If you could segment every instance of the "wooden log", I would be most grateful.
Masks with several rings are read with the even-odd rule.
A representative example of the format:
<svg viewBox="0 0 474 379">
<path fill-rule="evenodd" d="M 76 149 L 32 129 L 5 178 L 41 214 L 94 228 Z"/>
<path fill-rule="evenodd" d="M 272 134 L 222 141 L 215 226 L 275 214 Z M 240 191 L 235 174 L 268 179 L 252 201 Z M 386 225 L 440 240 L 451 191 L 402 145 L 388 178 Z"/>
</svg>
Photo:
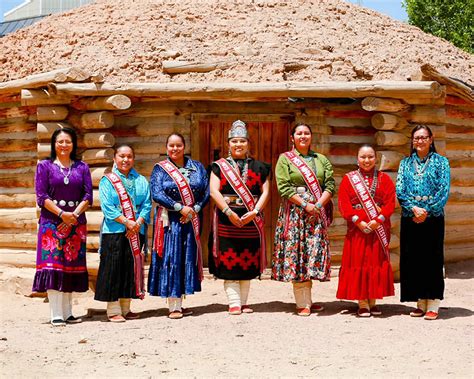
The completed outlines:
<svg viewBox="0 0 474 379">
<path fill-rule="evenodd" d="M 44 159 L 50 156 L 51 152 L 49 143 L 38 143 L 37 146 L 37 155 L 39 160 Z"/>
<path fill-rule="evenodd" d="M 8 231 L 0 233 L 0 247 L 5 248 L 13 248 L 32 249 L 36 249 L 37 239 L 37 233 L 28 233 L 10 232 Z M 87 237 L 87 250 L 97 250 L 99 246 L 99 236 L 89 234 Z"/>
<path fill-rule="evenodd" d="M 460 118 L 446 117 L 445 119 L 445 123 L 449 125 L 459 126 L 466 127 L 474 128 L 474 118 Z"/>
<path fill-rule="evenodd" d="M 0 208 L 6 209 L 13 208 L 17 208 L 34 207 L 36 204 L 36 195 L 32 193 L 30 194 L 12 193 L 10 194 L 0 194 Z"/>
<path fill-rule="evenodd" d="M 446 117 L 446 113 L 443 107 L 438 108 L 429 106 L 415 106 L 412 110 L 405 115 L 408 121 L 415 123 L 440 124 L 444 124 Z"/>
<path fill-rule="evenodd" d="M 108 163 L 112 162 L 114 155 L 114 150 L 109 148 L 107 149 L 91 149 L 85 150 L 82 154 L 82 160 L 89 164 Z"/>
<path fill-rule="evenodd" d="M 87 223 L 87 227 L 88 231 L 93 231 L 97 232 L 101 230 L 100 229 L 104 216 L 102 212 L 100 211 L 87 211 L 86 213 Z"/>
<path fill-rule="evenodd" d="M 398 171 L 398 169 L 400 162 L 404 157 L 404 155 L 398 152 L 385 150 L 385 151 L 377 151 L 377 157 L 379 164 L 379 169 L 382 171 Z"/>
<path fill-rule="evenodd" d="M 0 152 L 7 152 L 26 151 L 30 151 L 35 149 L 36 143 L 34 140 L 17 139 L 14 139 L 10 140 L 0 140 Z"/>
<path fill-rule="evenodd" d="M 52 82 L 81 81 L 85 80 L 89 76 L 79 76 L 79 72 L 84 72 L 76 68 L 63 68 L 48 72 L 30 75 L 23 78 L 9 81 L 8 82 L 0 83 L 0 94 L 12 92 L 20 92 L 21 89 L 26 88 L 36 88 L 43 87 Z"/>
<path fill-rule="evenodd" d="M 131 99 L 123 94 L 117 94 L 117 95 L 94 97 L 90 98 L 86 97 L 84 98 L 80 98 L 70 104 L 75 108 L 81 110 L 124 110 L 130 108 L 131 104 Z"/>
<path fill-rule="evenodd" d="M 450 191 L 450 196 L 449 201 L 445 208 L 445 213 L 446 225 L 474 225 L 474 219 L 472 216 L 474 213 L 474 203 L 454 203 L 452 195 L 452 191 Z M 472 191 L 473 187 L 459 187 L 461 188 L 465 188 Z"/>
<path fill-rule="evenodd" d="M 158 96 L 163 100 L 204 100 L 243 101 L 258 100 L 262 98 L 276 98 L 301 97 L 330 98 L 347 97 L 358 98 L 372 96 L 403 98 L 403 96 L 433 98 L 441 96 L 443 88 L 436 82 L 414 81 L 410 82 L 394 81 L 373 81 L 371 82 L 317 82 L 313 83 L 307 82 L 301 83 L 289 82 L 267 83 L 143 83 L 121 84 L 104 83 L 101 87 L 91 83 L 74 83 L 54 84 L 58 94 L 62 94 L 70 96 L 102 96 L 113 95 L 118 93 L 136 97 L 153 96 Z"/>
<path fill-rule="evenodd" d="M 370 144 L 374 142 L 374 137 L 371 135 L 331 135 L 327 136 L 327 139 L 323 138 L 325 136 L 316 136 L 313 131 L 313 139 L 315 143 L 322 142 L 320 143 L 343 144 Z"/>
<path fill-rule="evenodd" d="M 445 244 L 444 253 L 444 262 L 457 262 L 465 260 L 473 259 L 472 248 L 472 242 L 466 242 L 468 243 Z"/>
<path fill-rule="evenodd" d="M 108 147 L 112 147 L 115 143 L 115 137 L 111 133 L 105 132 L 98 132 L 96 133 L 87 133 L 80 135 L 78 139 L 78 143 L 79 147 L 94 148 Z"/>
<path fill-rule="evenodd" d="M 465 168 L 460 167 L 462 168 L 452 168 L 451 171 L 451 184 L 455 186 L 467 187 L 471 187 L 474 186 L 474 171 L 471 167 Z"/>
<path fill-rule="evenodd" d="M 37 224 L 38 220 L 36 216 L 36 207 L 29 207 L 31 208 L 7 209 L 0 209 L 0 228 L 4 230 L 9 229 L 19 229 L 27 231 L 35 231 L 37 228 Z"/>
<path fill-rule="evenodd" d="M 9 174 L 3 174 L 0 180 L 2 189 L 19 188 L 34 188 L 34 171 L 29 174 L 25 174 L 21 175 L 13 173 Z"/>
<path fill-rule="evenodd" d="M 181 61 L 171 60 L 169 61 L 162 61 L 162 69 L 164 73 L 173 74 L 186 73 L 193 72 L 197 72 L 201 73 L 210 72 L 214 70 L 219 69 L 223 70 L 229 67 L 231 63 L 222 61 L 218 62 L 197 62 Z"/>
<path fill-rule="evenodd" d="M 383 113 L 377 113 L 372 116 L 371 120 L 371 124 L 375 129 L 380 130 L 399 130 L 405 128 L 407 125 L 407 121 L 402 117 L 395 115 Z"/>
<path fill-rule="evenodd" d="M 4 170 L 5 169 L 9 170 L 36 166 L 36 159 L 32 159 L 27 157 L 24 158 L 26 159 L 4 160 L 0 160 L 0 170 Z"/>
<path fill-rule="evenodd" d="M 447 228 L 445 238 L 445 245 L 453 244 L 468 243 L 466 242 L 474 243 L 474 233 L 472 233 L 473 228 L 472 225 L 449 225 Z"/>
<path fill-rule="evenodd" d="M 367 97 L 362 100 L 361 106 L 363 110 L 374 112 L 374 111 L 381 112 L 398 112 L 407 110 L 411 107 L 403 101 L 399 99 L 382 98 L 372 97 Z"/>
<path fill-rule="evenodd" d="M 44 89 L 31 90 L 27 89 L 21 89 L 21 104 L 24 106 L 50 105 L 70 104 L 71 98 L 68 96 L 51 94 L 51 93 Z"/>
<path fill-rule="evenodd" d="M 340 128 L 348 127 L 353 128 L 358 127 L 362 129 L 371 126 L 370 120 L 366 118 L 341 118 L 331 117 L 327 117 L 326 116 L 325 121 L 328 126 L 337 127 L 342 127 Z"/>
<path fill-rule="evenodd" d="M 111 172 L 111 167 L 95 167 L 90 169 L 91 173 L 92 181 L 94 187 L 98 187 L 100 181 L 103 176 L 108 173 Z"/>
<path fill-rule="evenodd" d="M 37 120 L 40 121 L 60 121 L 65 120 L 68 114 L 68 108 L 63 106 L 50 106 L 46 107 L 40 106 L 38 107 L 37 108 Z"/>
<path fill-rule="evenodd" d="M 23 132 L 26 133 L 35 131 L 36 127 L 35 123 L 29 122 L 15 122 L 17 123 L 12 123 L 0 124 L 0 135 L 4 135 L 8 133 L 19 133 Z"/>
<path fill-rule="evenodd" d="M 450 188 L 450 198 L 449 196 L 450 201 L 457 202 L 474 202 L 474 187 L 468 187 L 454 186 L 453 184 Z"/>
<path fill-rule="evenodd" d="M 53 133 L 58 129 L 62 129 L 66 127 L 72 128 L 70 127 L 72 126 L 67 123 L 63 122 L 40 122 L 38 123 L 37 124 L 37 135 L 38 139 L 43 140 L 50 140 Z M 49 153 L 49 148 L 48 150 L 48 155 Z"/>
<path fill-rule="evenodd" d="M 14 120 L 15 119 L 20 118 L 24 119 L 24 122 L 28 120 L 30 116 L 36 113 L 36 109 L 34 107 L 26 106 L 23 106 L 19 107 L 11 107 L 3 109 L 0 109 L 0 119 L 3 119 L 6 123 L 11 122 L 15 122 L 19 120 Z M 13 120 L 9 120 L 9 119 L 13 119 Z"/>
<path fill-rule="evenodd" d="M 114 124 L 114 117 L 113 113 L 105 111 L 101 111 L 97 112 L 92 112 L 81 114 L 83 115 L 78 116 L 78 121 L 77 126 L 84 129 L 106 129 L 111 128 Z"/>
<path fill-rule="evenodd" d="M 400 133 L 394 132 L 379 131 L 377 132 L 376 132 L 374 137 L 375 137 L 376 144 L 380 146 L 399 146 L 406 145 L 409 141 L 409 139 L 404 135 Z"/>
</svg>

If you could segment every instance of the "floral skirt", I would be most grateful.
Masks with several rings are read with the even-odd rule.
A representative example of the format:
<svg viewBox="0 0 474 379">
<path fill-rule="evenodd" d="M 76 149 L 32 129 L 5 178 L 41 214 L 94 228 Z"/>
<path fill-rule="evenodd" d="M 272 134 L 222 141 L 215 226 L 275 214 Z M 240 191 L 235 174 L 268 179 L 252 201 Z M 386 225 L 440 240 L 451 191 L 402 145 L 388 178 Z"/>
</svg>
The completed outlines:
<svg viewBox="0 0 474 379">
<path fill-rule="evenodd" d="M 85 224 L 81 224 L 74 226 L 67 232 L 58 232 L 56 223 L 49 222 L 39 225 L 37 249 L 36 272 L 33 285 L 33 291 L 38 292 L 44 292 L 48 290 L 57 290 L 63 292 L 84 292 L 88 290 L 88 274 L 86 264 L 86 246 L 87 228 Z"/>
<path fill-rule="evenodd" d="M 330 279 L 330 258 L 329 243 L 327 231 L 324 227 L 319 216 L 310 215 L 300 207 L 284 199 L 280 207 L 275 234 L 274 249 L 272 263 L 272 279 L 285 282 L 294 281 L 301 282 L 315 279 L 316 280 L 325 281 Z M 302 195 L 304 200 L 314 202 L 314 199 L 310 193 L 306 193 Z"/>
</svg>

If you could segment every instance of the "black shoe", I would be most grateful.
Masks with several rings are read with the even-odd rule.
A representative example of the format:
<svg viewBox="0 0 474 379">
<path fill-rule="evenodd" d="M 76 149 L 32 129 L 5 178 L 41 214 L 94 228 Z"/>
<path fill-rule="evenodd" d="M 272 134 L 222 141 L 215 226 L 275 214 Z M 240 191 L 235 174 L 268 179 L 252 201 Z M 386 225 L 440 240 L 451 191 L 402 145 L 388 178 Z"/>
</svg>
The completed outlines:
<svg viewBox="0 0 474 379">
<path fill-rule="evenodd" d="M 71 315 L 70 317 L 66 319 L 66 323 L 71 324 L 81 323 L 83 321 L 82 318 L 77 318 Z"/>
<path fill-rule="evenodd" d="M 60 319 L 53 319 L 55 320 L 51 320 L 51 325 L 56 326 L 66 326 L 66 322 L 64 320 Z"/>
</svg>

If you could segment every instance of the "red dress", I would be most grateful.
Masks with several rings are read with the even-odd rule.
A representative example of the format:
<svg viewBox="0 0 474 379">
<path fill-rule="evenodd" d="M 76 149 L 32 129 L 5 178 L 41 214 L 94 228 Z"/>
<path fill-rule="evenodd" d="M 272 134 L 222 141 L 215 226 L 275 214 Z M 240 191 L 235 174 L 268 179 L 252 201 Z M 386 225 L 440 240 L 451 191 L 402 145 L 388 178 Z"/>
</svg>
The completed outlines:
<svg viewBox="0 0 474 379">
<path fill-rule="evenodd" d="M 340 212 L 347 222 L 347 232 L 345 238 L 337 293 L 336 297 L 340 299 L 357 300 L 380 299 L 386 296 L 394 296 L 393 274 L 390 261 L 387 257 L 377 236 L 374 232 L 367 234 L 363 233 L 352 220 L 353 216 L 357 215 L 360 221 L 368 222 L 369 218 L 364 209 L 359 206 L 360 202 L 353 188 L 347 175 L 345 175 L 340 186 L 338 196 L 338 204 Z M 378 171 L 374 199 L 377 204 L 381 209 L 381 213 L 385 218 L 384 226 L 389 238 L 390 236 L 390 217 L 394 210 L 395 204 L 395 187 L 390 177 L 385 173 Z M 362 175 L 368 183 L 369 189 L 373 184 L 373 172 L 367 174 L 362 171 Z"/>
</svg>

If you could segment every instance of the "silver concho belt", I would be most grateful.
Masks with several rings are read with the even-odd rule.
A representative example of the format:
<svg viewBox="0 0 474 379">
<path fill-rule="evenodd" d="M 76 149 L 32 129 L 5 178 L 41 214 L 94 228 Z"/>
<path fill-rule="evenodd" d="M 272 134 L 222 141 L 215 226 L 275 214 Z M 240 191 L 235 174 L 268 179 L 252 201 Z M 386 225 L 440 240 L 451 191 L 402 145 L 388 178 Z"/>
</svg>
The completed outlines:
<svg viewBox="0 0 474 379">
<path fill-rule="evenodd" d="M 56 205 L 65 206 L 73 207 L 78 205 L 79 203 L 79 201 L 74 202 L 74 201 L 57 200 L 53 200 L 53 201 Z"/>
<path fill-rule="evenodd" d="M 418 195 L 412 198 L 417 201 L 426 201 L 430 199 L 430 201 L 433 197 L 432 196 L 422 195 L 424 196 Z"/>
</svg>

